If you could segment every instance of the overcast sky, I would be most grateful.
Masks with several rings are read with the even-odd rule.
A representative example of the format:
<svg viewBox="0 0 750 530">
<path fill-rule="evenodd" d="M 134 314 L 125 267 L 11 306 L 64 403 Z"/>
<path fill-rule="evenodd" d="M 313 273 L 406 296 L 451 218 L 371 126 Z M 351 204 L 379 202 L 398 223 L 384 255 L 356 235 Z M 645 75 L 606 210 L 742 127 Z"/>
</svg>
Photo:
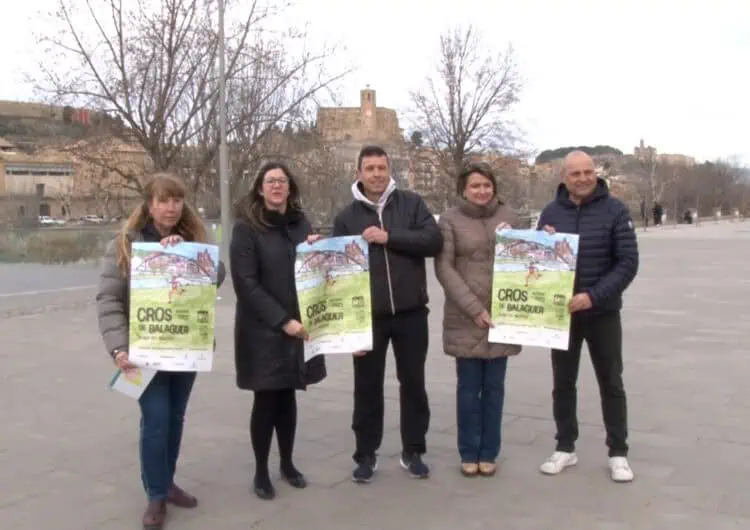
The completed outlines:
<svg viewBox="0 0 750 530">
<path fill-rule="evenodd" d="M 377 0 L 294 0 L 295 7 L 284 18 L 290 23 L 309 21 L 312 38 L 341 43 L 339 61 L 353 63 L 358 69 L 342 83 L 343 105 L 358 106 L 359 89 L 368 84 L 377 90 L 378 105 L 403 110 L 409 105 L 408 90 L 417 88 L 436 63 L 440 33 L 454 23 L 472 23 L 482 31 L 488 49 L 503 49 L 509 41 L 514 45 L 525 85 L 520 104 L 514 113 L 530 144 L 538 150 L 570 145 L 609 144 L 630 153 L 641 137 L 660 152 L 689 154 L 700 159 L 737 156 L 750 163 L 750 0 Z M 0 35 L 0 99 L 32 99 L 32 90 L 24 81 L 24 73 L 42 57 L 30 31 L 39 24 L 35 12 L 53 7 L 56 0 L 33 0 L 25 2 L 4 2 Z"/>
</svg>

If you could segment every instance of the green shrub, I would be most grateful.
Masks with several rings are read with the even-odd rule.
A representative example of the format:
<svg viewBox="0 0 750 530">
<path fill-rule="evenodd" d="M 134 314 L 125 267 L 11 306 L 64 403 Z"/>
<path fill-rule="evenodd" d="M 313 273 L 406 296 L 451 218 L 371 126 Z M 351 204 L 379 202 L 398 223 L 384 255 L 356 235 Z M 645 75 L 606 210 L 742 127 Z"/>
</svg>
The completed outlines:
<svg viewBox="0 0 750 530">
<path fill-rule="evenodd" d="M 50 229 L 41 229 L 37 230 L 20 230 L 0 233 L 0 262 L 23 262 L 55 264 L 98 260 L 104 253 L 109 242 L 114 236 L 114 231 L 94 229 L 90 230 Z"/>
</svg>

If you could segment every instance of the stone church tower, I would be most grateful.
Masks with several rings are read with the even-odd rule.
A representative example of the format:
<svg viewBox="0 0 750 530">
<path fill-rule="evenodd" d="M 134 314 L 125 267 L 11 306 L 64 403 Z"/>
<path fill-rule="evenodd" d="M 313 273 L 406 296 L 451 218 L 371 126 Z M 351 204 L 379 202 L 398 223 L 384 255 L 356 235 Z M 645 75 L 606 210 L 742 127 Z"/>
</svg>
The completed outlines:
<svg viewBox="0 0 750 530">
<path fill-rule="evenodd" d="M 376 96 L 376 91 L 368 86 L 360 91 L 360 103 L 359 107 L 319 108 L 317 115 L 317 131 L 327 140 L 337 142 L 351 142 L 355 143 L 374 142 L 389 145 L 401 145 L 403 141 L 403 130 L 399 127 L 398 117 L 395 111 L 391 109 L 377 107 Z"/>
<path fill-rule="evenodd" d="M 376 96 L 375 91 L 371 89 L 368 84 L 367 88 L 360 91 L 360 105 L 362 129 L 362 136 L 365 138 L 374 138 L 376 135 L 377 126 L 376 117 Z"/>
</svg>

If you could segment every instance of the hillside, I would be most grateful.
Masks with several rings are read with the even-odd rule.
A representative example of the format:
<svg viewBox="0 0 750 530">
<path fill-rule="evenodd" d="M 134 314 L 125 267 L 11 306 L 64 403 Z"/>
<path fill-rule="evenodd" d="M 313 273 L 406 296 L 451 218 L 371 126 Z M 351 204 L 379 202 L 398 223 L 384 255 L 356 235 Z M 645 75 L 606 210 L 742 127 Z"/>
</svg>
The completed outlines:
<svg viewBox="0 0 750 530">
<path fill-rule="evenodd" d="M 29 118 L 0 116 L 0 137 L 4 138 L 21 148 L 32 148 L 41 144 L 48 144 L 60 142 L 60 140 L 77 140 L 85 137 L 89 130 L 88 126 L 76 123 L 67 124 L 58 120 L 46 118 Z"/>
<path fill-rule="evenodd" d="M 624 154 L 620 150 L 608 145 L 599 145 L 595 146 L 562 147 L 550 150 L 544 150 L 536 157 L 535 162 L 537 164 L 541 164 L 564 158 L 568 154 L 573 151 L 578 150 L 582 151 L 592 156 L 599 155 L 614 155 L 621 156 Z"/>
</svg>

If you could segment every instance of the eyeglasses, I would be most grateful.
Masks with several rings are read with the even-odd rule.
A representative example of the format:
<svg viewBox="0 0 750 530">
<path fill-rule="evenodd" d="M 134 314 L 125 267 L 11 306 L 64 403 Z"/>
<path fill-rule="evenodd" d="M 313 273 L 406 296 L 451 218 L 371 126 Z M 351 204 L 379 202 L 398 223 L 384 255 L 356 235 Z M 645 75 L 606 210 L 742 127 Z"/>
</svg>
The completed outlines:
<svg viewBox="0 0 750 530">
<path fill-rule="evenodd" d="M 271 186 L 277 185 L 282 186 L 287 185 L 289 181 L 287 180 L 289 179 L 281 178 L 270 178 L 264 180 L 264 184 Z"/>
</svg>

